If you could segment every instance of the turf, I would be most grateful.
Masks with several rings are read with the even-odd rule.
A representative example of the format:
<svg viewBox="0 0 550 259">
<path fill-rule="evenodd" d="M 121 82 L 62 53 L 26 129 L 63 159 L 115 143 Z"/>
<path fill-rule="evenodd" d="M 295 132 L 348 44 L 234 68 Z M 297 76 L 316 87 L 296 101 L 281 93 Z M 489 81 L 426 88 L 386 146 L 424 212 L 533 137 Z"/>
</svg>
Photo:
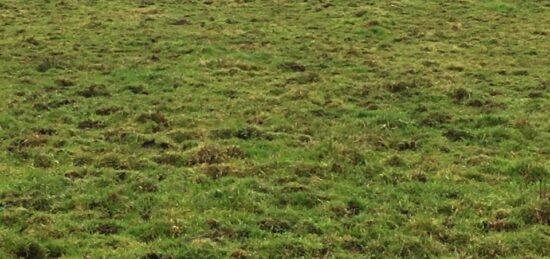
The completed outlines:
<svg viewBox="0 0 550 259">
<path fill-rule="evenodd" d="M 39 1 L 3 0 L 0 4 L 0 240 L 0 258 L 251 258 L 464 257 L 550 257 L 550 194 L 547 185 L 550 168 L 550 6 L 547 1 L 447 1 L 255 0 L 214 1 L 176 0 L 49 0 Z"/>
</svg>

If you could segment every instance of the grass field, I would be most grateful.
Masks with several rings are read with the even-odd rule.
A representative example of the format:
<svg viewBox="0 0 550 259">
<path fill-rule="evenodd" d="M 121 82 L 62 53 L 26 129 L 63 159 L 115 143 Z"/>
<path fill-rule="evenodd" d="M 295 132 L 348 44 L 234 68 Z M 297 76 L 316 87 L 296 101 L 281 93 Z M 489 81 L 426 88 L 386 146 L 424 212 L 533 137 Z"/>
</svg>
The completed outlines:
<svg viewBox="0 0 550 259">
<path fill-rule="evenodd" d="M 249 0 L 218 1 L 179 0 L 1 0 L 0 13 L 0 258 L 325 258 L 406 257 L 411 258 L 550 257 L 550 100 L 550 5 L 549 1 L 459 0 L 455 1 Z"/>
</svg>

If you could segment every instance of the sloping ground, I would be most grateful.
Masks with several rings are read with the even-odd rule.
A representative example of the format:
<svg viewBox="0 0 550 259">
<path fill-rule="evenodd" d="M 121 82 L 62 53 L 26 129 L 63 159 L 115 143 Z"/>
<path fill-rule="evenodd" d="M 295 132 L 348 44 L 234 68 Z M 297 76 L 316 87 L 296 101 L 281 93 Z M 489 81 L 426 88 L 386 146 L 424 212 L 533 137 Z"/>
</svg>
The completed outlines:
<svg viewBox="0 0 550 259">
<path fill-rule="evenodd" d="M 546 186 L 550 164 L 550 7 L 547 1 L 317 1 L 69 0 L 30 1 L 3 0 L 0 4 L 0 240 L 0 257 L 134 258 L 277 257 L 439 257 L 550 256 L 550 186 Z"/>
</svg>

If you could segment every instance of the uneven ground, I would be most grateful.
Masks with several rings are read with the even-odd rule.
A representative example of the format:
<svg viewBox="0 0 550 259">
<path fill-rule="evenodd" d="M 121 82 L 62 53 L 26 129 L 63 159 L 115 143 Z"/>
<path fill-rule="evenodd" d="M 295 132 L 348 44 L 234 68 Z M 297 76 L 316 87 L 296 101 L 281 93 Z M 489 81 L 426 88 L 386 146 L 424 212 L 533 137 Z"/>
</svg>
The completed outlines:
<svg viewBox="0 0 550 259">
<path fill-rule="evenodd" d="M 29 258 L 203 258 L 388 257 L 439 257 L 550 256 L 550 187 L 545 187 L 550 167 L 550 4 L 546 1 L 404 1 L 311 1 L 77 0 L 24 1 L 2 0 L 0 8 L 0 258 L 24 257 Z"/>
</svg>

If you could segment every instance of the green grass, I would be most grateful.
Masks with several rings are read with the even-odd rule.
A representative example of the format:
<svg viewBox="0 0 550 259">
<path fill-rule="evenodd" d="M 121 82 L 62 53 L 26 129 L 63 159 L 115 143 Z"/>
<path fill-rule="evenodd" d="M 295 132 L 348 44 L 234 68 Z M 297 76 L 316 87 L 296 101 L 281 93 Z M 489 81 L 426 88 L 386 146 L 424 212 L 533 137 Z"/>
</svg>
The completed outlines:
<svg viewBox="0 0 550 259">
<path fill-rule="evenodd" d="M 547 184 L 550 170 L 550 29 L 550 6 L 543 1 L 251 1 L 50 0 L 46 1 L 3 0 L 0 4 L 0 221 L 0 258 L 226 258 L 487 257 L 550 257 L 550 196 Z"/>
</svg>

